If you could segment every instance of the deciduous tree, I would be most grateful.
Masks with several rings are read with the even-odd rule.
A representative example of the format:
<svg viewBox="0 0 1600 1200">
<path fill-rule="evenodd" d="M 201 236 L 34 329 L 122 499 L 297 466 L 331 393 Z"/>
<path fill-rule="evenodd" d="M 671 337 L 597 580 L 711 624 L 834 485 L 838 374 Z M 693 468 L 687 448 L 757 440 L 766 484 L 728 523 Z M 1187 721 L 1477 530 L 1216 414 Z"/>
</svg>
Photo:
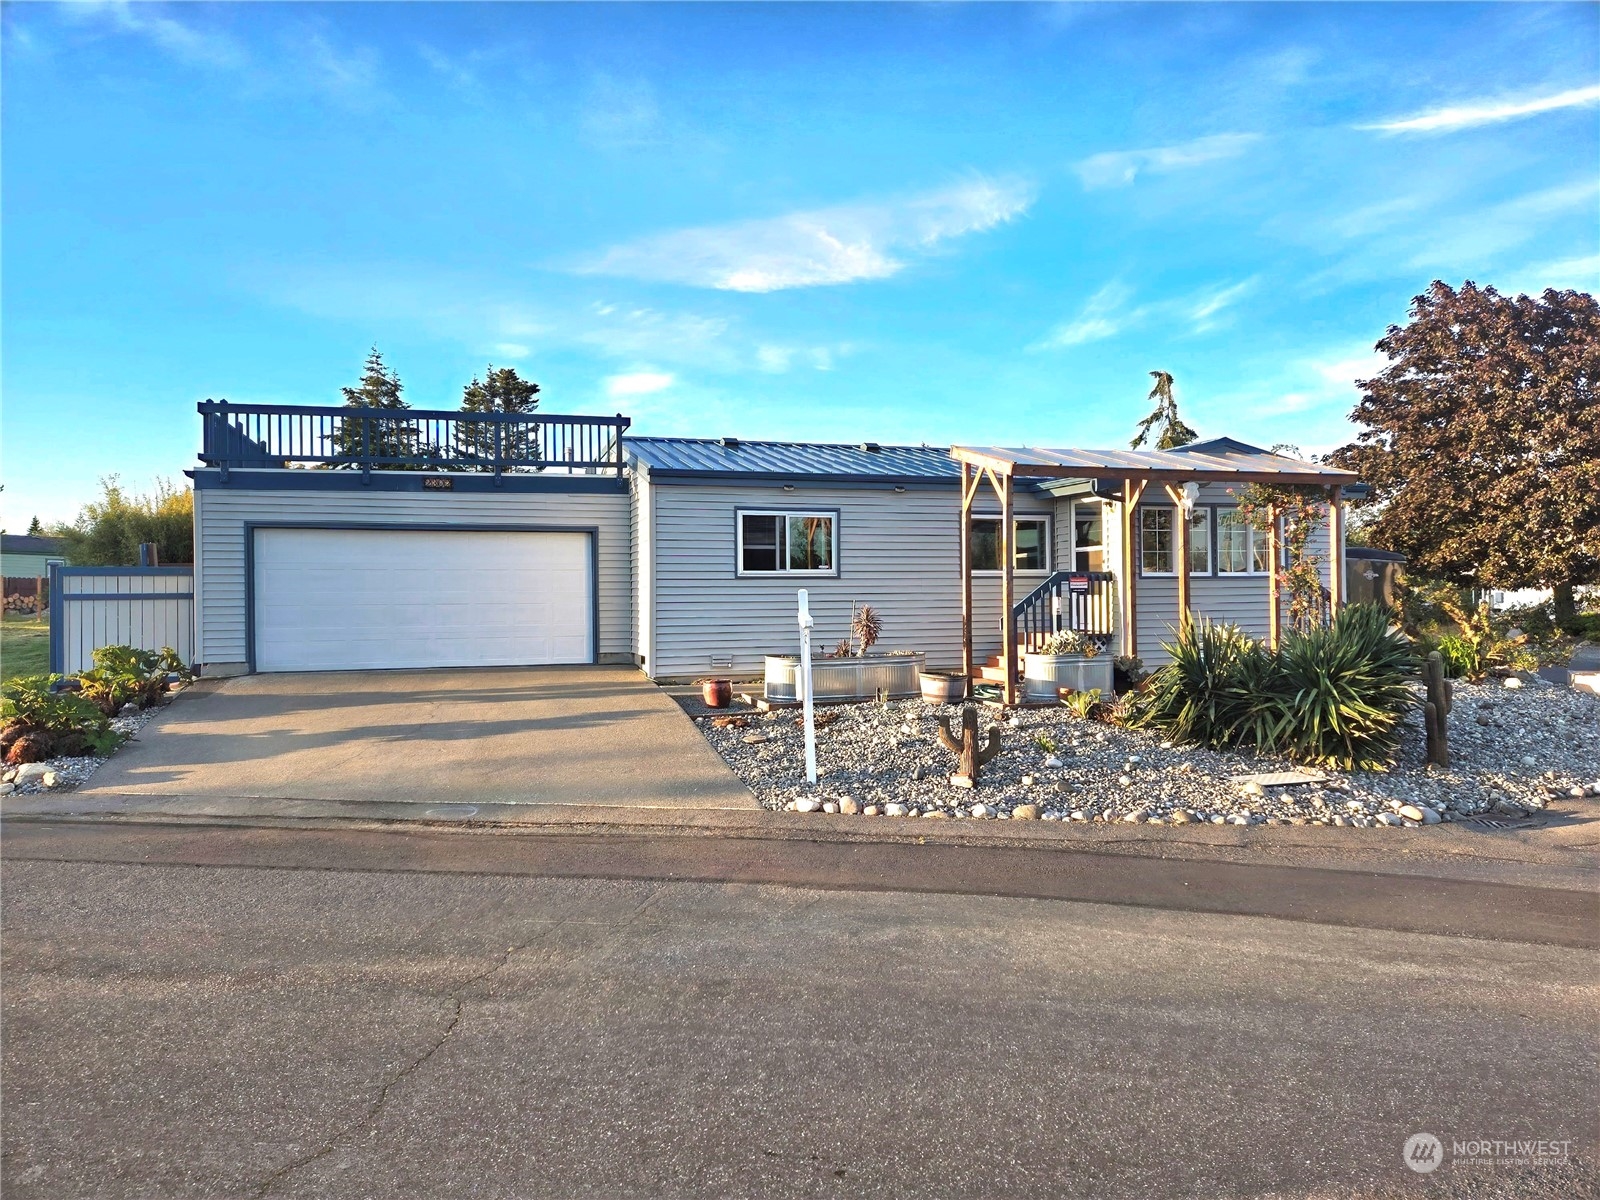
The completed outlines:
<svg viewBox="0 0 1600 1200">
<path fill-rule="evenodd" d="M 86 504 L 73 523 L 58 525 L 50 531 L 66 542 L 66 558 L 78 566 L 122 566 L 138 564 L 140 543 L 154 542 L 160 564 L 193 563 L 193 494 L 188 487 L 179 488 L 163 480 L 157 480 L 153 492 L 144 496 L 126 492 L 117 476 L 113 475 L 101 479 L 101 497 Z"/>
<path fill-rule="evenodd" d="M 1405 553 L 1419 570 L 1463 586 L 1502 588 L 1549 587 L 1555 590 L 1559 618 L 1571 617 L 1574 585 L 1600 582 L 1600 305 L 1586 292 L 1547 290 L 1540 296 L 1505 296 L 1469 281 L 1458 290 L 1438 280 L 1412 302 L 1408 324 L 1390 327 L 1377 346 L 1390 362 L 1376 377 L 1359 383 L 1363 394 L 1351 417 L 1364 428 L 1354 441 L 1335 452 L 1330 461 L 1357 472 L 1372 487 L 1369 535 L 1373 544 Z"/>
</svg>

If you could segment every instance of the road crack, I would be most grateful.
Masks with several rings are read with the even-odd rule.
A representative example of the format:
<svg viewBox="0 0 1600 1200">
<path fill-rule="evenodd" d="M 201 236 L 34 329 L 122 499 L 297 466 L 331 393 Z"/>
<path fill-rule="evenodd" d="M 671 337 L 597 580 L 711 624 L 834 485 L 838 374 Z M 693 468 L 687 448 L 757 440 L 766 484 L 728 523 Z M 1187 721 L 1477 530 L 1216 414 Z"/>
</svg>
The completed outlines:
<svg viewBox="0 0 1600 1200">
<path fill-rule="evenodd" d="M 394 1071 L 382 1084 L 360 1117 L 338 1130 L 308 1153 L 292 1160 L 266 1177 L 252 1194 L 255 1200 L 261 1200 L 271 1194 L 290 1177 L 326 1157 L 364 1130 L 373 1129 L 395 1089 L 427 1064 L 445 1045 L 460 1025 L 465 1012 L 465 993 L 488 981 L 505 968 L 516 954 L 527 949 L 565 924 L 568 919 L 560 918 L 535 936 L 496 955 L 486 968 L 454 985 L 446 994 L 452 1008 L 443 1031 L 420 1053 Z"/>
</svg>

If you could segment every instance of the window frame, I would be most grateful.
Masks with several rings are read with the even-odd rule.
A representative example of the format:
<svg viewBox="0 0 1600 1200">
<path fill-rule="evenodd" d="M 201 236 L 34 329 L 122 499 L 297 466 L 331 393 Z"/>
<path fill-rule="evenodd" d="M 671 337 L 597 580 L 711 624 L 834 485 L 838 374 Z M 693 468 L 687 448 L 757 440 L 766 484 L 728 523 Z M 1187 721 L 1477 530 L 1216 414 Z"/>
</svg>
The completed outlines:
<svg viewBox="0 0 1600 1200">
<path fill-rule="evenodd" d="M 1053 536 L 1053 515 L 1046 513 L 1013 515 L 1013 524 L 1032 523 L 1042 524 L 1044 528 L 1041 540 L 1044 566 L 1036 568 L 1013 567 L 1013 575 L 1047 575 L 1051 573 L 1054 555 Z M 979 513 L 970 513 L 969 547 L 972 533 L 980 522 L 992 522 L 998 526 L 1002 519 L 1001 514 Z M 975 577 L 1000 577 L 1003 573 L 1003 566 L 981 569 L 974 566 L 971 573 Z"/>
<path fill-rule="evenodd" d="M 1178 573 L 1176 556 L 1178 552 L 1177 523 L 1180 518 L 1181 507 L 1173 504 L 1141 504 L 1137 506 L 1138 519 L 1135 523 L 1137 576 L 1157 579 L 1176 578 Z M 1170 554 L 1174 565 L 1170 571 L 1154 571 L 1145 569 L 1144 549 L 1145 533 L 1143 513 L 1161 511 L 1171 514 L 1171 539 Z M 1205 512 L 1205 537 L 1197 542 L 1191 525 L 1190 550 L 1191 556 L 1203 545 L 1206 555 L 1206 567 L 1202 571 L 1190 566 L 1189 578 L 1218 578 L 1217 510 L 1225 506 L 1210 504 L 1193 505 L 1193 512 Z"/>
<path fill-rule="evenodd" d="M 735 576 L 739 578 L 767 579 L 782 578 L 836 578 L 840 576 L 841 549 L 840 545 L 841 511 L 835 507 L 780 507 L 736 507 L 734 511 L 735 521 Z M 825 516 L 832 522 L 832 566 L 827 569 L 794 569 L 789 567 L 787 533 L 789 519 Z M 780 519 L 781 542 L 779 548 L 779 566 L 773 570 L 747 570 L 744 565 L 744 518 L 748 516 L 775 517 Z"/>
<path fill-rule="evenodd" d="M 1108 532 L 1112 527 L 1111 507 L 1106 501 L 1075 498 L 1068 502 L 1069 530 L 1069 561 L 1074 572 L 1081 573 L 1077 565 L 1079 554 L 1099 551 L 1102 557 L 1102 570 L 1110 570 L 1108 542 Z M 1087 508 L 1093 506 L 1098 508 L 1101 531 L 1101 540 L 1097 545 L 1080 547 L 1077 540 L 1077 511 L 1080 506 Z M 1089 572 L 1091 568 L 1083 568 L 1081 572 Z"/>
<path fill-rule="evenodd" d="M 1268 542 L 1267 532 L 1256 527 L 1253 522 L 1247 521 L 1243 523 L 1249 534 L 1249 541 L 1246 550 L 1247 569 L 1241 571 L 1235 570 L 1222 571 L 1220 556 L 1220 528 L 1221 514 L 1225 512 L 1238 513 L 1237 505 L 1218 505 L 1214 521 L 1217 527 L 1218 553 L 1215 573 L 1219 578 L 1226 577 L 1231 578 L 1250 577 L 1265 578 L 1273 572 L 1269 569 L 1257 569 L 1257 550 L 1264 550 Z M 1281 536 L 1279 542 L 1281 554 Z"/>
</svg>

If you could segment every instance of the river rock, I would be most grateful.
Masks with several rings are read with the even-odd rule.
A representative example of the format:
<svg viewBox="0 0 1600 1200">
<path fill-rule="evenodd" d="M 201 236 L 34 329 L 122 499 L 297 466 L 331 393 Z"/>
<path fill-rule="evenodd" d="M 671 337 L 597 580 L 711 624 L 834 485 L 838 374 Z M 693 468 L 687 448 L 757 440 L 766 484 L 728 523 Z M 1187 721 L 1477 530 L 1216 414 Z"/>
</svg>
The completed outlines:
<svg viewBox="0 0 1600 1200">
<path fill-rule="evenodd" d="M 1040 810 L 1038 805 L 1029 803 L 1016 806 L 1012 809 L 1011 818 L 1017 820 L 1034 820 L 1038 818 Z"/>
</svg>

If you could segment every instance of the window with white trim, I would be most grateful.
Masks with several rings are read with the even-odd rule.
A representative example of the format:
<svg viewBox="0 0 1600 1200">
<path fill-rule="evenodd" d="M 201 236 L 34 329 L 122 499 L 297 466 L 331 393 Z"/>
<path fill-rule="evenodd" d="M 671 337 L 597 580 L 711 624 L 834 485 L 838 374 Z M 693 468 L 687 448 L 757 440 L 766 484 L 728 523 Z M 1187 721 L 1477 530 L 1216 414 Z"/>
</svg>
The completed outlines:
<svg viewBox="0 0 1600 1200">
<path fill-rule="evenodd" d="M 1266 572 L 1268 553 L 1268 535 L 1263 531 L 1256 529 L 1250 519 L 1237 508 L 1218 509 L 1217 522 L 1217 569 L 1219 574 L 1257 574 Z"/>
<path fill-rule="evenodd" d="M 1189 538 L 1190 575 L 1211 575 L 1211 521 L 1212 511 L 1210 507 L 1195 506 L 1191 511 Z"/>
<path fill-rule="evenodd" d="M 1140 575 L 1176 575 L 1176 508 L 1163 506 L 1146 506 L 1139 509 L 1140 560 Z M 1212 568 L 1211 531 L 1211 508 L 1197 505 L 1189 516 L 1189 574 L 1194 575 L 1210 575 Z"/>
<path fill-rule="evenodd" d="M 1074 569 L 1080 572 L 1098 572 L 1106 569 L 1104 552 L 1105 506 L 1101 501 L 1089 502 L 1078 502 L 1073 505 L 1073 535 Z"/>
<path fill-rule="evenodd" d="M 737 560 L 739 575 L 797 574 L 810 575 L 836 575 L 835 539 L 836 513 L 795 511 L 746 511 L 737 513 Z"/>
<path fill-rule="evenodd" d="M 1017 571 L 1048 571 L 1050 526 L 1048 518 L 1016 518 L 1014 522 L 1013 569 Z M 997 572 L 1001 569 L 999 542 L 1001 522 L 998 518 L 974 518 L 971 523 L 971 567 L 974 572 L 988 571 Z"/>
<path fill-rule="evenodd" d="M 1140 571 L 1145 575 L 1175 574 L 1173 508 L 1148 506 L 1140 508 Z"/>
</svg>

